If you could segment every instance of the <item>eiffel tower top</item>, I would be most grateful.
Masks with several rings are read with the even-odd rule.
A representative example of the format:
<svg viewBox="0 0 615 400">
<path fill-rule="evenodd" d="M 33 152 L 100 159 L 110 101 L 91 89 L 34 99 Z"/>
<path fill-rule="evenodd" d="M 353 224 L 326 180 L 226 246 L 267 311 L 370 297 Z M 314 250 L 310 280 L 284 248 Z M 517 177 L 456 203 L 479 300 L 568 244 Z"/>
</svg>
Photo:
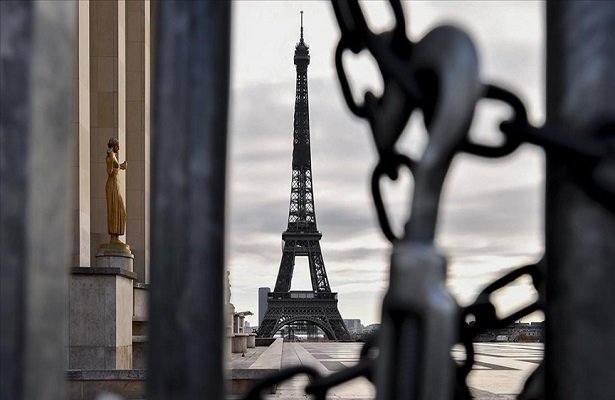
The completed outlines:
<svg viewBox="0 0 615 400">
<path fill-rule="evenodd" d="M 295 49 L 294 62 L 298 67 L 303 64 L 304 64 L 306 68 L 309 63 L 310 59 L 309 52 L 309 46 L 305 43 L 303 33 L 303 11 L 301 11 L 301 20 L 300 37 L 300 41 L 296 45 Z"/>
<path fill-rule="evenodd" d="M 300 40 L 295 47 L 294 62 L 296 66 L 296 87 L 293 134 L 292 172 L 291 193 L 287 233 L 293 233 L 308 232 L 312 234 L 317 234 L 316 218 L 315 214 L 312 183 L 310 136 L 309 111 L 307 70 L 310 61 L 309 48 L 303 39 L 303 11 L 301 17 L 301 30 Z"/>
</svg>

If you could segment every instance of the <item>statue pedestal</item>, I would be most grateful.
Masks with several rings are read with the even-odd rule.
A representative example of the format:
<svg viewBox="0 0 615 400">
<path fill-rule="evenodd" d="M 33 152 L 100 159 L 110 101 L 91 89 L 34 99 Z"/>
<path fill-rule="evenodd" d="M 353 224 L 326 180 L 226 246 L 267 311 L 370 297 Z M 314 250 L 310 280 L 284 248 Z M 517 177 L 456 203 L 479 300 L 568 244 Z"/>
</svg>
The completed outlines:
<svg viewBox="0 0 615 400">
<path fill-rule="evenodd" d="M 137 277 L 135 273 L 122 268 L 78 267 L 71 269 L 69 292 L 69 369 L 132 369 L 133 282 Z M 124 262 L 129 262 L 132 267 L 132 257 L 122 257 L 112 256 Z"/>
<path fill-rule="evenodd" d="M 106 244 L 102 244 L 96 255 L 96 267 L 107 268 L 118 268 L 129 271 L 133 271 L 134 256 L 131 251 L 129 245 L 121 243 L 108 243 Z"/>
<path fill-rule="evenodd" d="M 248 334 L 240 333 L 235 333 L 232 338 L 232 353 L 244 353 L 248 350 L 247 349 Z"/>
<path fill-rule="evenodd" d="M 247 348 L 253 348 L 257 347 L 255 345 L 256 334 L 254 333 L 250 333 L 248 334 L 247 343 Z"/>
</svg>

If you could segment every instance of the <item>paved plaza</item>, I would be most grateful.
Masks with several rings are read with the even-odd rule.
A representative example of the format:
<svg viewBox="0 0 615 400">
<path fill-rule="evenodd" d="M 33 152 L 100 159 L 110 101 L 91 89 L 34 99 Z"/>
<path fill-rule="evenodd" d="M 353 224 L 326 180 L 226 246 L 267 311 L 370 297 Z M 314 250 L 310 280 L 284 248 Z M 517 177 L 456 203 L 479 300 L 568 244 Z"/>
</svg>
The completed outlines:
<svg viewBox="0 0 615 400">
<path fill-rule="evenodd" d="M 475 398 L 484 400 L 497 399 L 514 399 L 520 393 L 527 378 L 536 368 L 542 359 L 543 355 L 543 344 L 539 343 L 475 343 L 475 360 L 473 369 L 468 378 L 468 384 Z M 456 358 L 464 358 L 461 349 L 455 349 L 452 354 Z"/>
<path fill-rule="evenodd" d="M 467 379 L 474 398 L 483 400 L 500 399 L 513 399 L 521 390 L 525 380 L 542 359 L 543 345 L 535 343 L 475 343 L 475 366 Z M 310 365 L 323 374 L 328 374 L 358 363 L 361 343 L 288 343 L 284 343 L 282 358 L 282 367 L 294 365 Z M 374 387 L 370 382 L 361 378 L 333 388 L 329 393 L 328 399 L 374 399 Z M 269 397 L 271 399 L 295 399 L 308 398 L 302 391 L 309 379 L 305 376 L 300 376 L 279 386 L 276 394 Z M 464 354 L 461 348 L 455 348 L 452 355 L 457 359 L 464 359 Z"/>
</svg>

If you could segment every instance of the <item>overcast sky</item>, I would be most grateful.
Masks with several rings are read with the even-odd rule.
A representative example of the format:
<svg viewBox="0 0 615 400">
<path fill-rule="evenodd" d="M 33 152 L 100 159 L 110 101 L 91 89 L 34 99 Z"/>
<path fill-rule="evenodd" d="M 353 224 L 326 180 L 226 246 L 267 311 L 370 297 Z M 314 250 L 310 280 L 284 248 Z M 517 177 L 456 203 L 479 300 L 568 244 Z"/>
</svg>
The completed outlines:
<svg viewBox="0 0 615 400">
<path fill-rule="evenodd" d="M 334 67 L 334 51 L 340 35 L 330 2 L 233 1 L 232 70 L 229 153 L 229 178 L 227 261 L 231 273 L 232 301 L 238 311 L 251 310 L 256 314 L 247 320 L 253 325 L 258 325 L 258 287 L 274 287 L 282 253 L 281 235 L 287 224 L 290 189 L 294 100 L 296 71 L 293 63 L 294 47 L 299 38 L 300 10 L 304 11 L 304 37 L 310 48 L 311 61 L 308 70 L 314 192 L 317 224 L 322 234 L 321 247 L 332 290 L 339 293 L 339 309 L 343 318 L 360 318 L 364 324 L 380 322 L 380 303 L 387 287 L 390 246 L 378 227 L 369 189 L 370 176 L 377 160 L 368 124 L 350 114 L 343 99 Z M 461 304 L 468 304 L 486 284 L 513 267 L 537 260 L 542 252 L 542 208 L 543 156 L 539 148 L 524 146 L 510 157 L 493 161 L 462 154 L 455 159 L 444 189 L 436 242 L 449 261 L 447 286 Z M 404 3 L 409 37 L 415 42 L 440 23 L 458 25 L 470 35 L 478 51 L 482 80 L 509 87 L 525 101 L 532 123 L 542 123 L 544 116 L 543 57 L 544 13 L 542 2 L 437 1 Z M 345 58 L 356 95 L 367 89 L 382 90 L 375 67 L 367 54 Z M 497 123 L 510 112 L 505 107 L 479 103 L 472 130 L 479 139 L 494 143 L 498 141 Z M 403 175 L 401 182 L 383 183 L 388 204 L 398 230 L 407 217 L 409 177 Z M 426 140 L 421 118 L 417 114 L 406 129 L 398 149 L 416 155 Z M 531 300 L 529 280 L 520 280 L 496 299 L 502 312 L 510 311 L 520 299 Z M 390 29 L 393 20 L 387 3 L 374 2 L 362 3 L 374 30 Z M 297 258 L 292 289 L 311 289 L 306 258 Z"/>
</svg>

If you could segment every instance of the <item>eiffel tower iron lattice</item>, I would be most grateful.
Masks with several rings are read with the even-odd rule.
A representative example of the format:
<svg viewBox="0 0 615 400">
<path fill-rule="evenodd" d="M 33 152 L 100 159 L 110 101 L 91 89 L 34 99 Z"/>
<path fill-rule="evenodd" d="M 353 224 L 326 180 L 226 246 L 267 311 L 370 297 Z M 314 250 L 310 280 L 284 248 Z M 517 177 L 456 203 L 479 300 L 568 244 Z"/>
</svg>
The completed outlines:
<svg viewBox="0 0 615 400">
<path fill-rule="evenodd" d="M 297 71 L 294 122 L 291 190 L 288 223 L 287 230 L 281 235 L 284 244 L 282 257 L 274 291 L 269 293 L 267 310 L 259 329 L 259 337 L 270 337 L 283 327 L 299 321 L 303 321 L 318 326 L 330 340 L 342 340 L 349 339 L 349 334 L 337 306 L 337 294 L 331 291 L 320 246 L 321 233 L 317 230 L 312 181 L 310 143 L 307 68 L 310 60 L 309 49 L 303 38 L 303 19 L 302 17 L 300 39 L 295 48 L 294 62 Z M 290 291 L 296 256 L 307 257 L 310 272 L 312 291 Z"/>
</svg>

